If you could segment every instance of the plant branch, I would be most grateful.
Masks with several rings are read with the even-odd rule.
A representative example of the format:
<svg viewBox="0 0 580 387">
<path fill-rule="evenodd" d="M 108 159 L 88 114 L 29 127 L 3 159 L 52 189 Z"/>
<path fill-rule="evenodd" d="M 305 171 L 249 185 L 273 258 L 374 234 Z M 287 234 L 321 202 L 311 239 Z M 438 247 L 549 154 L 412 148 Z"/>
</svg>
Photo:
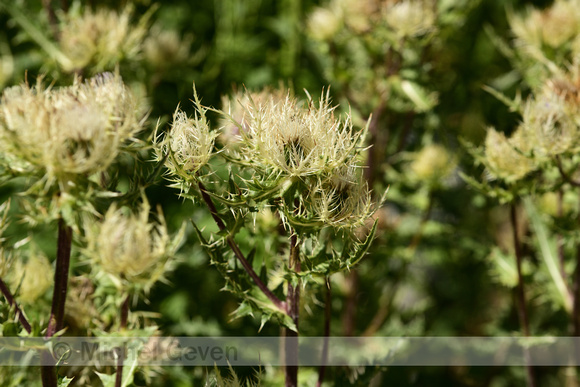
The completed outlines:
<svg viewBox="0 0 580 387">
<path fill-rule="evenodd" d="M 72 241 L 72 230 L 61 217 L 58 226 L 57 253 L 51 312 L 45 338 L 49 338 L 53 337 L 55 333 L 63 329 L 64 325 L 64 316 L 66 299 L 68 284 L 68 279 Z M 57 387 L 57 379 L 55 364 L 49 353 L 44 353 L 43 356 L 45 361 L 52 364 L 41 367 L 41 373 L 42 383 L 44 387 Z"/>
<path fill-rule="evenodd" d="M 522 260 L 521 245 L 519 240 L 516 207 L 513 202 L 510 206 L 510 216 L 512 225 L 514 248 L 516 259 L 516 264 L 518 281 L 517 288 L 517 306 L 519 319 L 523 330 L 524 336 L 530 336 L 529 322 L 526 307 L 523 277 L 521 268 L 522 264 Z M 536 383 L 533 368 L 530 364 L 530 355 L 528 350 L 524 348 L 524 357 L 526 361 L 526 368 L 529 387 L 535 387 Z"/>
<path fill-rule="evenodd" d="M 24 315 L 22 311 L 19 307 L 10 291 L 7 286 L 1 278 L 0 280 L 0 290 L 6 299 L 10 307 L 14 307 L 16 316 L 20 323 L 26 331 L 30 334 L 32 330 L 31 331 L 31 326 Z"/>
<path fill-rule="evenodd" d="M 324 332 L 324 342 L 322 352 L 322 358 L 321 365 L 319 369 L 319 374 L 317 383 L 317 387 L 321 386 L 324 380 L 326 365 L 328 361 L 328 339 L 330 335 L 331 306 L 331 283 L 329 278 L 327 276 L 326 281 L 326 292 L 325 309 Z"/>
<path fill-rule="evenodd" d="M 288 283 L 287 304 L 287 313 L 292 319 L 294 323 L 296 331 L 286 328 L 286 343 L 285 352 L 286 356 L 285 379 L 285 387 L 294 387 L 298 386 L 298 340 L 299 318 L 300 288 L 300 283 L 298 282 L 295 287 L 291 282 Z M 300 257 L 300 249 L 297 236 L 294 232 L 290 238 L 290 245 L 289 266 L 291 270 L 298 272 L 301 270 Z"/>
<path fill-rule="evenodd" d="M 580 187 L 580 182 L 573 180 L 569 174 L 565 172 L 562 164 L 560 156 L 556 156 L 556 164 L 559 172 L 561 176 L 564 180 L 565 181 L 573 186 L 578 187 Z"/>
<path fill-rule="evenodd" d="M 277 298 L 263 282 L 256 273 L 241 251 L 231 235 L 226 235 L 226 241 L 245 270 L 258 287 L 277 308 L 283 311 L 286 311 L 286 303 Z M 220 217 L 214 204 L 203 183 L 199 182 L 197 183 L 204 201 L 208 207 L 212 216 L 220 231 L 227 231 L 227 228 Z"/>
</svg>

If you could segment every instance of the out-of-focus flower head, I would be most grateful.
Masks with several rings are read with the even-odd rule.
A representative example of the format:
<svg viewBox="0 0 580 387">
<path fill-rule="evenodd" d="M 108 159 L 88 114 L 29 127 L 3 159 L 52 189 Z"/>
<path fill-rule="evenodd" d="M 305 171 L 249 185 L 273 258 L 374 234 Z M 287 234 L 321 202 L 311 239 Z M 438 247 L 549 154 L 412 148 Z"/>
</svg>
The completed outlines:
<svg viewBox="0 0 580 387">
<path fill-rule="evenodd" d="M 142 51 L 142 44 L 147 32 L 148 13 L 137 25 L 131 22 L 133 10 L 130 5 L 120 13 L 114 10 L 100 9 L 93 11 L 87 6 L 82 14 L 78 8 L 72 7 L 70 12 L 62 17 L 59 39 L 60 49 L 70 62 L 63 63 L 65 71 L 72 72 L 90 67 L 95 73 L 109 69 L 122 60 L 137 60 Z"/>
<path fill-rule="evenodd" d="M 408 38 L 426 34 L 435 28 L 436 16 L 434 10 L 434 6 L 432 1 L 420 0 L 402 0 L 398 1 L 390 1 L 383 11 L 384 17 L 386 22 L 399 38 Z"/>
<path fill-rule="evenodd" d="M 430 144 L 421 149 L 415 156 L 410 166 L 410 168 L 416 178 L 423 181 L 431 181 L 436 182 L 448 176 L 456 166 L 457 162 L 442 145 L 434 144 Z"/>
<path fill-rule="evenodd" d="M 182 64 L 186 63 L 189 57 L 192 38 L 188 36 L 182 39 L 175 30 L 165 30 L 158 26 L 154 26 L 151 30 L 143 45 L 144 53 L 148 63 L 150 63 L 156 68 L 165 70 L 176 64 Z"/>
<path fill-rule="evenodd" d="M 150 205 L 145 201 L 137 214 L 129 214 L 113 205 L 107 211 L 102 221 L 87 227 L 87 245 L 86 254 L 94 266 L 108 275 L 119 288 L 136 286 L 141 287 L 147 291 L 155 282 L 163 278 L 164 273 L 170 268 L 170 260 L 173 256 L 181 239 L 181 233 L 172 240 L 169 235 L 162 213 L 158 212 L 159 221 L 155 223 L 149 222 Z"/>
<path fill-rule="evenodd" d="M 488 171 L 489 177 L 493 179 L 498 178 L 505 180 L 507 182 L 514 182 L 521 179 L 535 169 L 535 163 L 526 155 L 530 150 L 530 142 L 526 138 L 521 127 L 508 139 L 503 133 L 496 132 L 493 128 L 488 128 L 485 144 L 485 157 L 484 161 Z"/>
<path fill-rule="evenodd" d="M 576 0 L 556 0 L 551 6 L 543 10 L 531 9 L 522 15 L 509 15 L 509 20 L 511 28 L 516 38 L 516 42 L 518 46 L 534 56 L 537 50 L 541 50 L 545 45 L 554 49 L 561 48 L 571 42 L 576 46 L 580 41 L 579 37 L 580 29 L 580 3 Z"/>
</svg>

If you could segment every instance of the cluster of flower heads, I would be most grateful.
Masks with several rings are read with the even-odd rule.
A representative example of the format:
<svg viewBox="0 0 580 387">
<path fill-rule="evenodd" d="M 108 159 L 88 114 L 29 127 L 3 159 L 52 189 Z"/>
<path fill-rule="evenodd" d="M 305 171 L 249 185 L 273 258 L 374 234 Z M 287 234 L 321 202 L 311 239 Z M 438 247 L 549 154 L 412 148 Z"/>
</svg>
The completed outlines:
<svg viewBox="0 0 580 387">
<path fill-rule="evenodd" d="M 488 130 L 485 146 L 485 155 L 484 160 L 491 178 L 500 178 L 509 182 L 513 182 L 523 178 L 532 171 L 538 168 L 541 163 L 552 160 L 561 155 L 576 153 L 580 144 L 580 96 L 579 79 L 576 75 L 571 80 L 569 76 L 564 78 L 560 77 L 548 80 L 542 89 L 528 98 L 522 109 L 522 122 L 513 134 L 508 139 L 503 133 L 499 133 L 492 129 Z"/>
<path fill-rule="evenodd" d="M 171 240 L 162 213 L 158 213 L 159 222 L 155 223 L 149 222 L 150 208 L 149 204 L 145 200 L 137 214 L 127 213 L 113 205 L 109 208 L 102 221 L 87 226 L 87 243 L 86 254 L 94 265 L 108 275 L 119 288 L 129 286 L 142 288 L 147 291 L 155 282 L 163 278 L 164 273 L 168 270 L 169 259 L 173 256 L 182 238 L 182 232 Z"/>
<path fill-rule="evenodd" d="M 285 92 L 266 90 L 258 93 L 243 92 L 225 103 L 227 112 L 221 112 L 227 119 L 223 128 L 226 133 L 222 137 L 228 158 L 253 172 L 250 185 L 283 195 L 289 188 L 298 184 L 305 188 L 298 197 L 299 205 L 286 213 L 289 221 L 302 224 L 331 225 L 337 227 L 351 227 L 362 224 L 374 211 L 367 186 L 363 179 L 358 157 L 361 151 L 365 130 L 355 130 L 349 115 L 341 120 L 335 113 L 335 107 L 331 106 L 329 92 L 323 92 L 319 102 L 315 103 L 310 97 L 304 102 Z M 176 111 L 171 129 L 164 141 L 159 143 L 160 157 L 167 157 L 166 162 L 170 174 L 185 182 L 197 179 L 200 169 L 207 163 L 214 152 L 213 146 L 216 135 L 210 128 L 203 108 L 196 97 L 196 116 L 189 119 L 181 110 Z M 256 197 L 273 197 L 255 192 Z"/>
<path fill-rule="evenodd" d="M 543 10 L 533 9 L 521 16 L 511 15 L 510 20 L 511 29 L 516 37 L 516 43 L 519 47 L 532 56 L 538 58 L 541 51 L 546 47 L 553 49 L 565 48 L 576 54 L 580 52 L 580 2 L 577 0 L 556 0 L 551 6 Z"/>
<path fill-rule="evenodd" d="M 59 179 L 76 174 L 91 174 L 105 170 L 117 156 L 123 143 L 141 130 L 142 122 L 137 102 L 119 76 L 108 72 L 82 82 L 77 78 L 72 86 L 59 88 L 45 88 L 40 80 L 32 87 L 27 84 L 6 89 L 2 96 L 0 106 L 0 152 L 13 169 L 29 170 L 33 169 L 46 173 L 49 180 Z"/>
</svg>

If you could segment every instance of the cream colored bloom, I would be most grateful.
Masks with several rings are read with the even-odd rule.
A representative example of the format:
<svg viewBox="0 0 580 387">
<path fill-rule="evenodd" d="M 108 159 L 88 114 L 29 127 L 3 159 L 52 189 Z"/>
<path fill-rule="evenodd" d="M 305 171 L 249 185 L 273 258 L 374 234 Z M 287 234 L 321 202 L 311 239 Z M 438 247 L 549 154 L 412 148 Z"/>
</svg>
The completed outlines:
<svg viewBox="0 0 580 387">
<path fill-rule="evenodd" d="M 166 160 L 166 165 L 171 173 L 179 176 L 187 180 L 195 179 L 197 172 L 206 164 L 207 164 L 213 153 L 214 142 L 217 134 L 211 130 L 205 114 L 206 109 L 202 107 L 196 95 L 195 99 L 196 111 L 194 117 L 188 117 L 186 113 L 182 111 L 178 107 L 173 116 L 173 120 L 171 128 L 164 140 L 158 143 L 157 149 L 164 155 L 168 156 Z"/>
<path fill-rule="evenodd" d="M 526 132 L 526 136 L 534 150 L 535 156 L 542 157 L 548 157 L 555 156 L 570 150 L 578 144 L 579 136 L 579 132 L 577 123 L 572 115 L 573 112 L 567 104 L 564 97 L 551 93 L 542 93 L 538 97 L 529 99 L 524 107 L 522 129 Z"/>
<path fill-rule="evenodd" d="M 339 7 L 333 6 L 332 5 L 328 8 L 316 7 L 307 18 L 307 31 L 314 39 L 324 41 L 332 39 L 342 26 L 342 13 Z"/>
<path fill-rule="evenodd" d="M 88 6 L 81 15 L 74 13 L 66 14 L 61 24 L 61 31 L 59 41 L 62 52 L 70 61 L 64 71 L 72 71 L 92 66 L 97 72 L 109 69 L 123 59 L 135 59 L 140 55 L 142 42 L 147 32 L 144 22 L 134 26 L 131 21 L 133 11 L 130 6 L 118 14 L 115 10 L 100 9 L 93 12 Z"/>
<path fill-rule="evenodd" d="M 310 99 L 307 104 L 289 96 L 282 100 L 275 96 L 260 102 L 253 101 L 247 112 L 247 132 L 242 133 L 242 144 L 240 155 L 266 176 L 272 174 L 289 177 L 303 177 L 315 175 L 328 174 L 351 163 L 363 132 L 354 130 L 352 122 L 348 114 L 343 120 L 334 115 L 335 107 L 330 106 L 330 97 L 328 91 L 322 94 L 318 106 Z"/>
<path fill-rule="evenodd" d="M 369 187 L 363 177 L 360 169 L 353 167 L 345 167 L 338 170 L 326 180 L 319 180 L 310 193 L 303 196 L 303 213 L 301 217 L 305 222 L 320 226 L 320 225 L 331 226 L 337 228 L 348 228 L 353 229 L 363 225 L 375 213 L 376 205 L 372 203 Z"/>
<path fill-rule="evenodd" d="M 169 237 L 164 219 L 159 212 L 159 223 L 152 223 L 148 222 L 150 206 L 145 202 L 141 207 L 138 214 L 127 214 L 113 205 L 109 208 L 102 221 L 87 229 L 88 244 L 86 253 L 90 258 L 92 263 L 109 275 L 119 287 L 138 285 L 147 289 L 163 276 L 167 269 L 168 260 L 176 251 L 176 242 Z"/>
<path fill-rule="evenodd" d="M 522 16 L 518 16 L 510 15 L 509 20 L 511 28 L 515 35 L 517 40 L 521 46 L 530 46 L 540 50 L 544 44 L 553 48 L 558 48 L 573 40 L 580 33 L 580 2 L 577 0 L 556 0 L 550 7 L 543 10 L 532 9 Z"/>
<path fill-rule="evenodd" d="M 0 108 L 0 147 L 9 161 L 20 163 L 22 167 L 31 166 L 38 170 L 44 170 L 50 180 L 72 174 L 90 174 L 105 170 L 117 156 L 121 145 L 139 131 L 142 126 L 136 101 L 119 76 L 106 73 L 90 79 L 83 83 L 76 79 L 74 85 L 56 89 L 44 88 L 40 81 L 33 87 L 25 85 L 10 88 L 5 90 L 2 96 Z"/>
<path fill-rule="evenodd" d="M 513 182 L 521 179 L 535 168 L 533 161 L 524 154 L 530 150 L 529 143 L 526 139 L 520 127 L 509 140 L 504 134 L 496 131 L 492 128 L 488 128 L 485 144 L 485 161 L 490 177 L 503 179 L 508 182 Z"/>
<path fill-rule="evenodd" d="M 432 2 L 420 0 L 402 0 L 400 1 L 392 2 L 384 9 L 384 17 L 387 23 L 393 30 L 399 38 L 407 38 L 425 34 L 431 31 L 435 28 L 436 15 L 435 15 Z"/>
</svg>

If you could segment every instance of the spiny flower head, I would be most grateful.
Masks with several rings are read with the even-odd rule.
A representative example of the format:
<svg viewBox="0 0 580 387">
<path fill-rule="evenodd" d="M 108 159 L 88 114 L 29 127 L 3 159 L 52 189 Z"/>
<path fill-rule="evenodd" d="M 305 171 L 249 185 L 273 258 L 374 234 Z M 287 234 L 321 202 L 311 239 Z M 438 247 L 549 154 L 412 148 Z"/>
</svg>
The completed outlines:
<svg viewBox="0 0 580 387">
<path fill-rule="evenodd" d="M 86 228 L 88 241 L 86 252 L 95 266 L 105 271 L 118 287 L 129 286 L 142 286 L 146 291 L 157 281 L 161 279 L 168 268 L 169 259 L 175 254 L 180 237 L 173 240 L 169 236 L 165 222 L 161 212 L 158 212 L 159 223 L 148 222 L 150 207 L 145 201 L 137 214 L 129 214 L 113 205 L 109 208 L 102 221 Z"/>
<path fill-rule="evenodd" d="M 207 110 L 201 104 L 196 93 L 194 103 L 196 110 L 195 116 L 190 117 L 178 107 L 173 116 L 173 121 L 169 131 L 163 140 L 159 138 L 156 140 L 157 158 L 167 157 L 165 163 L 169 170 L 169 173 L 187 181 L 195 179 L 199 170 L 208 163 L 213 153 L 214 144 L 217 133 L 211 131 L 206 115 Z"/>
<path fill-rule="evenodd" d="M 147 32 L 145 20 L 137 25 L 132 25 L 131 18 L 133 11 L 129 6 L 120 13 L 113 10 L 101 9 L 94 11 L 87 7 L 81 15 L 74 7 L 70 13 L 65 16 L 61 24 L 61 29 L 59 41 L 62 52 L 71 62 L 63 63 L 66 72 L 85 68 L 91 65 L 97 71 L 102 71 L 110 68 L 123 59 L 135 59 L 140 55 L 142 42 Z"/>
<path fill-rule="evenodd" d="M 27 84 L 6 89 L 2 96 L 0 108 L 0 147 L 9 161 L 19 163 L 22 169 L 37 169 L 45 172 L 50 180 L 73 174 L 90 174 L 105 170 L 117 156 L 123 143 L 141 130 L 142 122 L 136 100 L 117 74 L 105 73 L 90 79 L 83 83 L 77 78 L 72 86 L 55 89 L 45 88 L 39 80 L 34 88 Z"/>
<path fill-rule="evenodd" d="M 285 207 L 284 220 L 295 226 L 306 228 L 311 227 L 317 229 L 321 227 L 328 226 L 338 229 L 348 229 L 352 230 L 365 224 L 368 219 L 375 213 L 377 205 L 373 204 L 367 182 L 363 178 L 360 168 L 350 166 L 339 169 L 333 174 L 325 179 L 317 179 L 311 187 L 299 197 L 300 204 L 296 207 Z"/>
<path fill-rule="evenodd" d="M 282 100 L 274 96 L 259 103 L 253 102 L 250 106 L 246 115 L 247 131 L 241 131 L 242 143 L 239 152 L 242 158 L 253 166 L 264 177 L 275 175 L 294 178 L 304 178 L 308 176 L 331 174 L 335 169 L 344 167 L 354 162 L 363 131 L 354 131 L 350 115 L 343 119 L 337 118 L 334 113 L 335 108 L 330 105 L 329 91 L 323 93 L 318 106 L 309 98 L 307 105 L 289 96 Z"/>
<path fill-rule="evenodd" d="M 281 89 L 274 89 L 266 88 L 258 92 L 248 91 L 236 91 L 232 97 L 222 96 L 222 110 L 227 114 L 220 119 L 221 134 L 219 138 L 222 143 L 227 146 L 232 146 L 240 142 L 242 138 L 242 133 L 248 133 L 249 114 L 253 106 L 258 106 L 270 100 L 284 102 L 289 93 Z"/>
</svg>

